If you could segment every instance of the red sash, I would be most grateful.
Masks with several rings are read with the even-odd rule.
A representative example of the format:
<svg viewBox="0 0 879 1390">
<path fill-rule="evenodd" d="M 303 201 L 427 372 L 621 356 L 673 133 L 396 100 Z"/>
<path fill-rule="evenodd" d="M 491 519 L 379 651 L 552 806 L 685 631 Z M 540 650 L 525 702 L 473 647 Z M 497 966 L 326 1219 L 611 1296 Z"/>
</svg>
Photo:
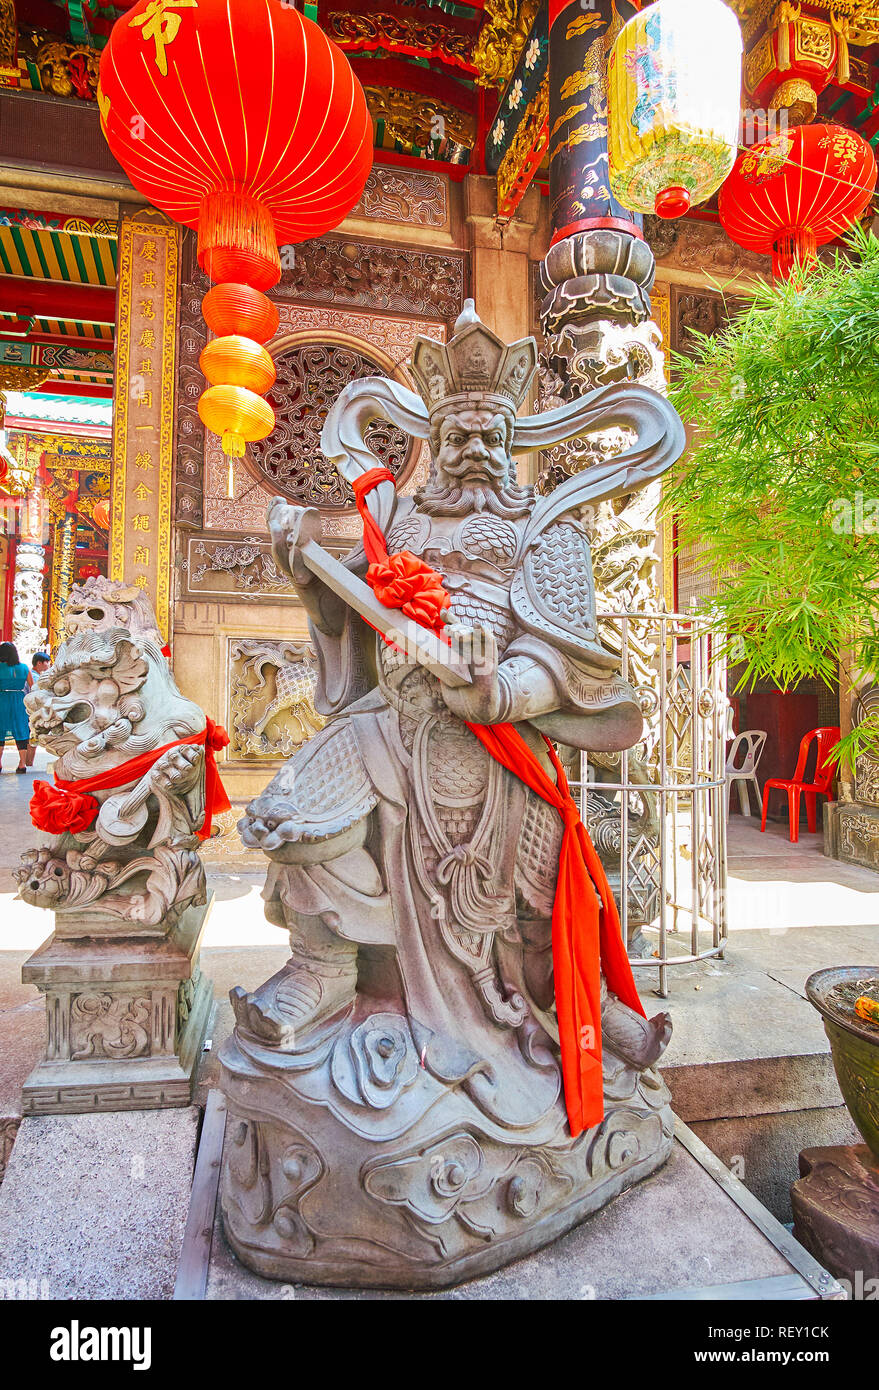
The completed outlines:
<svg viewBox="0 0 879 1390">
<path fill-rule="evenodd" d="M 198 733 L 149 751 L 93 777 L 74 781 L 64 781 L 56 776 L 54 785 L 40 781 L 35 782 L 30 808 L 32 822 L 36 828 L 50 834 L 77 833 L 91 826 L 97 817 L 101 805 L 91 793 L 121 787 L 137 781 L 152 767 L 164 753 L 176 747 L 201 744 L 205 746 L 205 818 L 197 836 L 204 841 L 210 835 L 212 820 L 215 815 L 232 808 L 220 778 L 214 754 L 228 745 L 230 740 L 225 730 L 208 717 L 205 729 Z"/>
<path fill-rule="evenodd" d="M 560 813 L 564 826 L 552 920 L 554 981 L 566 1106 L 572 1137 L 600 1123 L 604 1116 L 602 1067 L 600 986 L 602 966 L 609 990 L 637 1013 L 644 1015 L 623 941 L 616 905 L 601 863 L 569 791 L 566 775 L 548 738 L 544 740 L 556 774 L 555 786 L 515 726 L 466 724 L 490 755 Z M 389 470 L 376 467 L 354 481 L 355 499 L 364 523 L 364 548 L 370 564 L 366 577 L 381 601 L 442 635 L 441 612 L 451 604 L 440 575 L 408 552 L 389 557 L 385 537 L 365 503 L 366 494 L 381 482 L 394 479 Z"/>
</svg>

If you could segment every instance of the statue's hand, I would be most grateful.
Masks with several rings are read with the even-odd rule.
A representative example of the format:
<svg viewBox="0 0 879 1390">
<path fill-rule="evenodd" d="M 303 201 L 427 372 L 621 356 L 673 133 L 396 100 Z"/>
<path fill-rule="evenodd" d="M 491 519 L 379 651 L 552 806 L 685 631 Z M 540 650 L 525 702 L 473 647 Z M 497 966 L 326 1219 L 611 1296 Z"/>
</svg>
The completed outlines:
<svg viewBox="0 0 879 1390">
<path fill-rule="evenodd" d="M 443 698 L 449 709 L 460 718 L 468 722 L 486 724 L 498 722 L 505 701 L 503 688 L 499 673 L 499 659 L 496 641 L 492 631 L 485 627 L 469 628 L 451 624 L 445 631 L 460 660 L 470 668 L 471 684 L 457 687 L 441 686 Z"/>
<path fill-rule="evenodd" d="M 300 588 L 306 588 L 313 580 L 313 576 L 303 562 L 300 547 L 308 540 L 314 538 L 315 518 L 317 517 L 317 534 L 320 535 L 320 520 L 314 508 L 306 508 L 286 502 L 284 498 L 276 496 L 270 505 L 267 516 L 272 542 L 273 553 L 277 564 L 293 581 Z"/>
</svg>

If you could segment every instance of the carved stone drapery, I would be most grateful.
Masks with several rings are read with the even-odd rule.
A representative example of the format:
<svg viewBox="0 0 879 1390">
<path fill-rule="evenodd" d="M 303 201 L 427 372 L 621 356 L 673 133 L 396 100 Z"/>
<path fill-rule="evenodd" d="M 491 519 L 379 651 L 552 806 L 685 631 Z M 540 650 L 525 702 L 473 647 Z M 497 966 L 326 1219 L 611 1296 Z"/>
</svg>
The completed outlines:
<svg viewBox="0 0 879 1390">
<path fill-rule="evenodd" d="M 329 341 L 297 344 L 276 354 L 277 379 L 267 396 L 276 414 L 276 426 L 268 438 L 251 445 L 247 457 L 253 473 L 268 489 L 302 505 L 338 510 L 353 506 L 353 493 L 332 464 L 328 462 L 320 450 L 320 436 L 328 410 L 348 381 L 385 374 L 379 362 L 356 347 Z M 396 477 L 419 449 L 401 430 L 385 422 L 375 422 L 367 432 L 367 443 L 379 459 Z"/>
</svg>

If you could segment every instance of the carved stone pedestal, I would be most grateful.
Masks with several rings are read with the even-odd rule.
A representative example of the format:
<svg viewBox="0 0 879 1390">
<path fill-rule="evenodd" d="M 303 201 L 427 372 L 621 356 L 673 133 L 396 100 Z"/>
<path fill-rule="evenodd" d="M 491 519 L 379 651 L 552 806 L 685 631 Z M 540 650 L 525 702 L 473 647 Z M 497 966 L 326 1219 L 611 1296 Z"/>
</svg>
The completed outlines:
<svg viewBox="0 0 879 1390">
<path fill-rule="evenodd" d="M 879 805 L 858 801 L 840 801 L 829 805 L 825 810 L 824 829 L 825 834 L 824 847 L 826 856 L 845 862 L 859 864 L 874 870 L 879 869 Z"/>
<path fill-rule="evenodd" d="M 227 1098 L 228 1118 L 221 1201 L 225 1233 L 238 1258 L 262 1276 L 307 1284 L 418 1289 L 439 1288 L 488 1273 L 547 1244 L 666 1163 L 673 1140 L 669 1093 L 656 1071 L 637 1072 L 608 1054 L 605 1069 L 605 1121 L 572 1141 L 561 1099 L 539 1121 L 516 1132 L 491 1122 L 461 1088 L 445 1086 L 422 1067 L 405 1018 L 398 1013 L 370 1012 L 368 1001 L 360 1000 L 346 1022 L 328 1025 L 294 1053 L 283 1054 L 242 1037 L 238 1028 L 221 1052 L 222 1086 Z"/>
<path fill-rule="evenodd" d="M 100 936 L 70 936 L 70 920 L 32 955 L 22 968 L 22 980 L 36 985 L 47 998 L 47 1054 L 24 1083 L 22 1098 L 23 1115 L 162 1108 L 189 1105 L 193 1080 L 212 1011 L 213 989 L 198 967 L 200 943 L 213 897 L 203 906 L 189 906 L 166 937 L 133 937 L 117 933 Z"/>
<path fill-rule="evenodd" d="M 867 1279 L 879 1280 L 879 1162 L 866 1145 L 811 1147 L 800 1154 L 799 1164 L 801 1176 L 791 1189 L 795 1236 L 831 1273 L 850 1282 L 855 1298 Z"/>
</svg>

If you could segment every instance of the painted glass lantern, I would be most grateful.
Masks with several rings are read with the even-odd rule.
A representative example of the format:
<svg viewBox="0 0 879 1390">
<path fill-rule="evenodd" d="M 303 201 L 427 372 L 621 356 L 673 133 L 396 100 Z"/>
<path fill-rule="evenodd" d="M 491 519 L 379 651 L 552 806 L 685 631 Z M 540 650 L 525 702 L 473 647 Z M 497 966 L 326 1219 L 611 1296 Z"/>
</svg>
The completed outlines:
<svg viewBox="0 0 879 1390">
<path fill-rule="evenodd" d="M 621 203 L 634 211 L 675 218 L 710 197 L 721 185 L 735 163 L 740 121 L 742 38 L 737 18 L 722 0 L 660 0 L 628 21 L 611 50 L 608 77 L 609 109 L 609 172 L 611 189 Z"/>
</svg>

